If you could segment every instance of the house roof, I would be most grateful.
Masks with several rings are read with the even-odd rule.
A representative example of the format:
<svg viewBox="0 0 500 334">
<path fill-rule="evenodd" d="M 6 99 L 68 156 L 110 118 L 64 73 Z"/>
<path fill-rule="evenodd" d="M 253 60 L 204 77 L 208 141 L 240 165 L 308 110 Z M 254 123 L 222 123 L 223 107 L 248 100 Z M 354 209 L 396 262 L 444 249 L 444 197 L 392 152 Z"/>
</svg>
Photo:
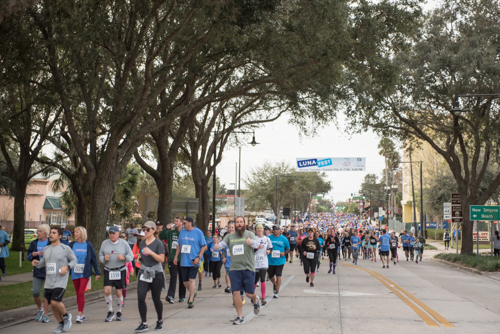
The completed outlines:
<svg viewBox="0 0 500 334">
<path fill-rule="evenodd" d="M 59 198 L 57 197 L 55 197 L 47 196 L 44 203 L 43 208 L 44 209 L 54 209 L 61 210 L 63 209 L 62 204 Z"/>
</svg>

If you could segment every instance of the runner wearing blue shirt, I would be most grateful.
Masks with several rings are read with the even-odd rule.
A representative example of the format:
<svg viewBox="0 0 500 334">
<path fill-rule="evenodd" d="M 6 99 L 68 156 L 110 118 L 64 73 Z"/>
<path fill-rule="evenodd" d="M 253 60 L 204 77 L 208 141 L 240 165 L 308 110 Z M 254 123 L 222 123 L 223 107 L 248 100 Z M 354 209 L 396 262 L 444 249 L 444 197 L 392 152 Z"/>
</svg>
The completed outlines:
<svg viewBox="0 0 500 334">
<path fill-rule="evenodd" d="M 410 235 L 407 239 L 408 243 L 408 248 L 410 253 L 410 257 L 411 261 L 414 261 L 414 252 L 415 238 L 413 237 L 413 233 L 410 233 Z M 407 260 L 408 262 L 408 259 Z"/>
<path fill-rule="evenodd" d="M 219 241 L 218 235 L 217 234 L 212 237 L 213 239 L 213 243 L 210 243 L 208 247 L 210 251 L 210 271 L 212 274 L 214 284 L 213 288 L 219 287 L 220 289 L 221 285 L 220 281 L 221 273 L 221 268 L 222 264 L 221 253 L 225 250 L 217 250 L 213 248 L 214 244 Z"/>
<path fill-rule="evenodd" d="M 286 236 L 288 239 L 290 247 L 290 258 L 289 262 L 292 263 L 293 261 L 293 257 L 296 251 L 298 252 L 297 247 L 297 241 L 298 233 L 297 233 L 295 225 L 291 225 L 290 230 L 291 231 L 288 231 Z"/>
<path fill-rule="evenodd" d="M 179 254 L 181 254 L 181 274 L 183 282 L 189 292 L 188 307 L 193 309 L 194 305 L 194 299 L 196 295 L 195 286 L 195 281 L 199 265 L 207 246 L 203 233 L 200 229 L 196 228 L 193 217 L 188 216 L 183 219 L 183 225 L 184 229 L 180 232 L 178 240 L 178 246 L 176 250 L 176 254 L 174 260 L 174 265 L 177 265 L 177 259 Z"/>
<path fill-rule="evenodd" d="M 280 235 L 280 231 L 278 226 L 273 226 L 273 234 L 269 236 L 269 238 L 272 244 L 272 252 L 268 256 L 268 262 L 269 266 L 268 271 L 269 278 L 273 284 L 274 298 L 279 298 L 279 292 L 281 284 L 283 268 L 285 263 L 285 253 L 289 252 L 290 248 L 290 245 L 288 241 L 284 236 Z"/>
<path fill-rule="evenodd" d="M 353 258 L 353 262 L 356 266 L 357 264 L 359 252 L 359 248 L 361 243 L 361 238 L 357 235 L 353 235 L 350 239 Z"/>
<path fill-rule="evenodd" d="M 401 237 L 401 241 L 403 245 L 403 249 L 405 253 L 406 259 L 406 261 L 408 261 L 409 253 L 409 244 L 408 246 L 409 241 L 408 240 L 409 236 L 407 235 L 407 231 L 403 231 L 403 234 L 399 237 Z"/>
<path fill-rule="evenodd" d="M 391 238 L 390 236 L 386 234 L 386 231 L 387 230 L 383 229 L 381 230 L 382 234 L 379 238 L 380 248 L 380 254 L 384 270 L 386 267 L 385 263 L 387 263 L 387 268 L 389 268 L 389 254 L 391 243 Z M 385 262 L 384 260 L 385 257 Z"/>
<path fill-rule="evenodd" d="M 65 224 L 62 225 L 63 234 L 61 238 L 61 243 L 67 245 L 70 243 L 72 234 L 71 231 L 67 230 Z"/>
<path fill-rule="evenodd" d="M 226 246 L 222 254 L 223 256 L 223 262 L 226 270 L 225 279 L 227 287 L 224 291 L 227 293 L 231 293 L 231 284 L 229 275 L 231 263 L 230 248 L 229 246 Z M 234 221 L 233 223 L 232 221 L 228 223 L 227 230 L 227 235 L 234 233 L 235 229 Z"/>
</svg>

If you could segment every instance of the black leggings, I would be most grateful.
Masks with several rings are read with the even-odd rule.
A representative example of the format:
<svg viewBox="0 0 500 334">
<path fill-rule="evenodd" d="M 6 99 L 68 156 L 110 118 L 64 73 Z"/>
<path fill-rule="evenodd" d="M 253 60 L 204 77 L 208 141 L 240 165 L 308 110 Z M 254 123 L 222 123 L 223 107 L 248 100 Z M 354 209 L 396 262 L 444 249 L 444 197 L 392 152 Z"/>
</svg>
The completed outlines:
<svg viewBox="0 0 500 334">
<path fill-rule="evenodd" d="M 267 268 L 260 268 L 258 269 L 254 269 L 256 270 L 255 275 L 255 279 L 254 284 L 257 284 L 259 281 L 260 278 L 260 282 L 264 283 L 266 279 Z"/>
<path fill-rule="evenodd" d="M 338 256 L 337 252 L 337 248 L 333 249 L 328 249 L 328 255 L 330 262 L 334 262 L 334 264 L 337 260 L 337 256 Z"/>
<path fill-rule="evenodd" d="M 445 247 L 449 248 L 450 242 L 450 240 L 445 240 L 444 243 Z"/>
<path fill-rule="evenodd" d="M 164 278 L 163 273 L 157 272 L 151 284 L 140 280 L 141 275 L 143 271 L 140 269 L 138 279 L 137 288 L 138 306 L 141 319 L 143 323 L 147 323 L 147 310 L 146 297 L 149 290 L 151 290 L 151 294 L 157 315 L 158 320 L 162 320 L 163 304 L 161 298 L 161 293 L 164 286 Z"/>
<path fill-rule="evenodd" d="M 317 260 L 316 258 L 312 259 L 306 259 L 308 258 L 304 256 L 303 259 L 304 274 L 309 274 L 309 272 L 314 273 L 315 273 L 316 270 Z"/>
<path fill-rule="evenodd" d="M 211 261 L 210 264 L 210 272 L 212 272 L 212 276 L 213 280 L 220 279 L 221 277 L 221 270 L 222 262 L 220 261 Z"/>
<path fill-rule="evenodd" d="M 209 264 L 210 262 L 210 257 L 206 254 L 204 252 L 203 257 L 204 258 L 203 269 L 206 272 L 212 273 L 211 272 Z"/>
<path fill-rule="evenodd" d="M 397 248 L 392 248 L 390 249 L 392 258 L 395 259 L 397 258 Z"/>
<path fill-rule="evenodd" d="M 3 256 L 1 259 L 0 257 L 0 269 L 1 269 L 3 274 L 7 273 L 6 272 L 5 258 L 4 260 Z"/>
<path fill-rule="evenodd" d="M 499 257 L 500 255 L 500 249 L 494 249 L 494 256 L 495 256 Z"/>
</svg>

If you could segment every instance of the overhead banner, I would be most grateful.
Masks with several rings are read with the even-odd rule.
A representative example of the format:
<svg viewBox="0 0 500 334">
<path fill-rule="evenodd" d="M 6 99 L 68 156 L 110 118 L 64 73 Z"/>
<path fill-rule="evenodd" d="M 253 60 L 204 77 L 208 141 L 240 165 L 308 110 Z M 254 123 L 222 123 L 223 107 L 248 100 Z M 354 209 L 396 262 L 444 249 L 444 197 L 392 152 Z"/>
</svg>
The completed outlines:
<svg viewBox="0 0 500 334">
<path fill-rule="evenodd" d="M 366 171 L 366 158 L 296 158 L 297 162 L 296 171 L 305 172 L 332 171 Z"/>
</svg>

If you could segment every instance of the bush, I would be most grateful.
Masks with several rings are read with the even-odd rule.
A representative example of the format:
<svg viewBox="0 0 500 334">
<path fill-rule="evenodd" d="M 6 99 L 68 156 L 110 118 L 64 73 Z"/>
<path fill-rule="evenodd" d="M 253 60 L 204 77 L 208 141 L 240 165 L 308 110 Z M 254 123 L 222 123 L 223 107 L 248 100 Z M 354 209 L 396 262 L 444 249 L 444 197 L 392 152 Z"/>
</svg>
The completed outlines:
<svg viewBox="0 0 500 334">
<path fill-rule="evenodd" d="M 441 253 L 434 256 L 436 258 L 447 261 L 453 263 L 459 263 L 468 267 L 475 268 L 479 270 L 484 271 L 493 272 L 500 271 L 500 258 L 494 257 L 487 255 L 480 255 L 479 258 L 474 254 L 465 255 L 461 254 Z"/>
</svg>

